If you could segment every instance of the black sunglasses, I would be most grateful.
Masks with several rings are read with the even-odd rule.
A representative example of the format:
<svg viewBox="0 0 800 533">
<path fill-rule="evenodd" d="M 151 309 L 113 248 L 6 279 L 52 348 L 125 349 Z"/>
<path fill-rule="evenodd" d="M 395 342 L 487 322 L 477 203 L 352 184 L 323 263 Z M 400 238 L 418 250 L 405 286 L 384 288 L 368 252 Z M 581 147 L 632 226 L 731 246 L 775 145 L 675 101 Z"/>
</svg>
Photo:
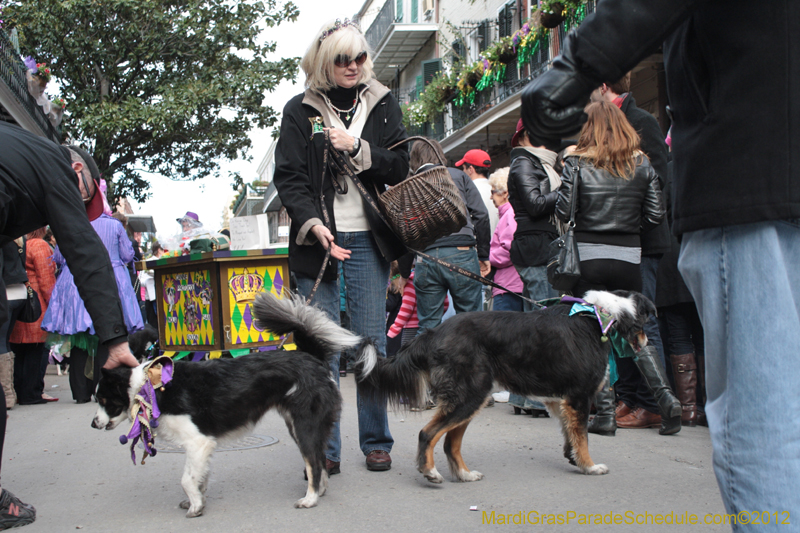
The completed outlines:
<svg viewBox="0 0 800 533">
<path fill-rule="evenodd" d="M 345 67 L 349 66 L 351 62 L 355 61 L 358 66 L 363 65 L 366 60 L 368 55 L 366 51 L 363 51 L 354 58 L 352 58 L 348 55 L 337 55 L 334 60 L 335 66 L 340 67 Z"/>
</svg>

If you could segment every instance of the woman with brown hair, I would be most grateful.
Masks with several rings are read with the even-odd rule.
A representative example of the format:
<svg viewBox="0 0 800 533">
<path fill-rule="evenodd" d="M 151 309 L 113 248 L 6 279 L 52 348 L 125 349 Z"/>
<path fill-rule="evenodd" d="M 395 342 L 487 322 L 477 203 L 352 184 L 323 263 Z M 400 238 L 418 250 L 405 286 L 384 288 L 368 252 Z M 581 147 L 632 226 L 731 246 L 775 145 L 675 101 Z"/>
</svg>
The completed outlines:
<svg viewBox="0 0 800 533">
<path fill-rule="evenodd" d="M 577 184 L 575 233 L 580 259 L 581 278 L 573 291 L 578 297 L 589 290 L 626 290 L 641 291 L 642 283 L 640 268 L 641 254 L 640 234 L 642 230 L 656 225 L 664 218 L 665 211 L 657 176 L 648 159 L 639 149 L 639 137 L 620 109 L 610 102 L 600 101 L 586 107 L 588 120 L 582 129 L 577 146 L 566 159 L 555 214 L 561 221 L 569 221 L 573 193 Z M 620 376 L 618 387 L 632 389 L 637 416 L 648 417 L 650 422 L 643 427 L 661 427 L 660 434 L 672 434 L 680 431 L 681 406 L 669 388 L 655 346 L 646 345 L 634 359 L 616 358 Z M 616 428 L 614 392 L 606 387 L 594 398 L 599 414 L 591 421 L 589 431 L 605 435 L 614 435 Z"/>
<path fill-rule="evenodd" d="M 56 280 L 55 273 L 55 265 L 52 260 L 53 251 L 43 239 L 47 230 L 45 226 L 25 235 L 25 267 L 30 285 L 38 295 L 42 311 L 38 320 L 32 323 L 25 323 L 17 321 L 10 339 L 12 349 L 15 354 L 14 385 L 19 403 L 23 405 L 44 403 L 59 400 L 44 393 L 44 377 L 48 362 L 48 352 L 45 346 L 47 334 L 41 328 L 41 322 L 45 315 Z"/>
</svg>

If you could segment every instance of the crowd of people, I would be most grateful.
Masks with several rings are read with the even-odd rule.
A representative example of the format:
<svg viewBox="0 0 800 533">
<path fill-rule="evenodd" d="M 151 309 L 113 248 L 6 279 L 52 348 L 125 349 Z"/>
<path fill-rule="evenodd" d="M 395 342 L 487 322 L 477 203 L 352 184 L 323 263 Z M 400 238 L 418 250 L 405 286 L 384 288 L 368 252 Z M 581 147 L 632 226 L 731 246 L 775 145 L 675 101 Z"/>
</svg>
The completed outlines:
<svg viewBox="0 0 800 533">
<path fill-rule="evenodd" d="M 491 276 L 504 287 L 493 291 L 493 310 L 531 311 L 529 302 L 558 296 L 546 278 L 550 243 L 571 224 L 578 244 L 581 275 L 572 292 L 576 297 L 591 289 L 643 291 L 664 312 L 645 329 L 650 342 L 633 358 L 615 358 L 611 375 L 594 400 L 597 412 L 589 431 L 613 436 L 618 428 L 658 428 L 664 436 L 706 421 L 712 436 L 715 469 L 726 510 L 790 511 L 798 508 L 800 462 L 793 386 L 798 372 L 793 355 L 798 328 L 796 263 L 800 210 L 793 148 L 797 129 L 792 94 L 783 92 L 765 102 L 754 83 L 737 84 L 742 79 L 797 81 L 798 71 L 785 60 L 798 46 L 789 28 L 772 24 L 788 8 L 778 1 L 771 9 L 730 11 L 739 31 L 712 31 L 717 15 L 712 2 L 607 0 L 565 42 L 552 67 L 523 90 L 521 119 L 513 135 L 509 169 L 492 170 L 490 155 L 473 149 L 447 170 L 467 206 L 468 224 L 428 246 L 422 256 L 410 253 L 372 206 L 381 191 L 444 160 L 440 144 L 416 142 L 408 152 L 401 110 L 390 90 L 374 79 L 369 46 L 355 23 L 337 21 L 319 29 L 302 60 L 307 89 L 289 101 L 283 112 L 274 181 L 291 221 L 288 263 L 298 291 L 338 322 L 344 310 L 354 333 L 377 340 L 377 349 L 385 356 L 387 334 L 404 342 L 442 322 L 447 300 L 456 314 L 484 309 L 482 284 L 428 259 L 443 259 L 476 275 Z M 100 367 L 135 366 L 126 335 L 142 326 L 141 314 L 130 298 L 132 287 L 124 265 L 135 253 L 121 223 L 104 214 L 97 168 L 90 156 L 77 147 L 60 147 L 0 122 L 0 188 L 15 201 L 4 205 L 3 278 L 0 339 L 3 412 L 17 398 L 20 403 L 43 403 L 44 330 L 58 335 L 82 356 L 73 362 L 85 380 L 96 379 Z M 664 52 L 674 122 L 666 141 L 653 117 L 638 109 L 629 91 L 626 72 L 665 41 Z M 390 470 L 392 441 L 385 404 L 358 394 L 359 445 L 370 471 Z M 690 91 L 703 54 L 688 52 L 700 34 L 713 37 L 708 45 L 719 55 L 732 54 L 716 74 L 742 89 L 738 91 Z M 0 512 L 3 527 L 33 522 L 35 510 L 2 488 Z M 43 311 L 40 325 L 14 326 L 26 306 L 28 284 L 37 292 Z M 337 424 L 328 446 L 326 467 L 330 475 L 341 472 L 341 438 Z M 358 179 L 328 170 L 328 146 L 344 154 Z M 386 287 L 402 295 L 395 320 L 387 324 Z M 741 121 L 752 101 L 763 102 L 757 123 Z M 513 405 L 538 410 L 532 398 L 509 398 Z M 59 245 L 55 253 L 43 238 L 48 224 Z M 75 400 L 85 401 L 94 385 L 86 380 Z M 331 358 L 331 373 L 338 384 L 341 360 Z M 0 411 L 0 453 L 7 418 Z M 390 264 L 395 260 L 398 272 L 390 281 Z M 779 139 L 787 150 L 774 150 Z M 22 355 L 13 363 L 12 349 Z"/>
</svg>

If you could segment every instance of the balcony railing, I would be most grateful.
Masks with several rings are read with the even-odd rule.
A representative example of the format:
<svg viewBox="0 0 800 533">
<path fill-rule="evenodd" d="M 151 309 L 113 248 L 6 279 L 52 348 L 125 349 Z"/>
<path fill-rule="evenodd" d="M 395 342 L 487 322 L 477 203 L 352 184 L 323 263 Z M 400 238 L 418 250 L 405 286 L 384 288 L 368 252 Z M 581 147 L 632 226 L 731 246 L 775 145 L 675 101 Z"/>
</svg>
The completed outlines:
<svg viewBox="0 0 800 533">
<path fill-rule="evenodd" d="M 558 28 L 551 30 L 548 46 L 542 46 L 520 70 L 525 75 L 518 79 L 509 80 L 496 86 L 491 90 L 482 91 L 477 94 L 474 103 L 457 106 L 451 102 L 444 113 L 433 122 L 437 124 L 446 124 L 444 114 L 449 114 L 451 118 L 450 127 L 435 138 L 440 139 L 453 134 L 502 102 L 516 95 L 529 83 L 548 69 L 553 59 L 560 53 L 561 45 L 568 33 L 563 23 Z M 587 12 L 591 13 L 595 10 L 596 0 L 590 0 L 587 4 Z M 419 128 L 423 130 L 430 129 L 429 124 Z M 516 63 L 512 63 L 508 68 L 516 68 Z"/>
<path fill-rule="evenodd" d="M 394 0 L 386 0 L 378 15 L 364 35 L 372 51 L 376 51 L 379 43 L 384 36 L 389 30 L 391 25 L 395 23 Z"/>
<path fill-rule="evenodd" d="M 24 110 L 34 121 L 46 137 L 59 144 L 61 143 L 61 132 L 51 124 L 41 107 L 37 105 L 35 100 L 28 90 L 25 65 L 21 61 L 17 52 L 4 30 L 0 29 L 0 83 L 5 84 L 10 92 Z"/>
</svg>

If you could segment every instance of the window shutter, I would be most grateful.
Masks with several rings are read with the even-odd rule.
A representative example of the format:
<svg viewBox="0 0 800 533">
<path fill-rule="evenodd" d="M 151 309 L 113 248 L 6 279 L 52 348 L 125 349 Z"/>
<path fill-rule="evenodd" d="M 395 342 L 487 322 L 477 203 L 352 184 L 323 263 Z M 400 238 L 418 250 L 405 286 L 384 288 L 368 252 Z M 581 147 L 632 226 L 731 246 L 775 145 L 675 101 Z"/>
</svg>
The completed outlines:
<svg viewBox="0 0 800 533">
<path fill-rule="evenodd" d="M 439 57 L 431 60 L 423 61 L 421 65 L 422 65 L 422 69 L 423 85 L 426 86 L 429 84 L 437 73 L 442 70 L 442 61 Z"/>
<path fill-rule="evenodd" d="M 419 0 L 411 0 L 411 23 L 418 23 L 419 21 Z"/>
<path fill-rule="evenodd" d="M 490 37 L 489 34 L 489 26 L 488 21 L 484 21 L 480 23 L 477 31 L 479 38 L 479 51 L 481 52 L 485 50 L 490 43 L 489 42 Z"/>
<path fill-rule="evenodd" d="M 455 55 L 459 58 L 464 58 L 465 52 L 465 47 L 463 42 L 460 38 L 451 43 L 452 50 Z"/>
<path fill-rule="evenodd" d="M 424 91 L 424 82 L 423 75 L 418 75 L 416 78 L 416 97 L 418 98 L 420 94 Z"/>
<path fill-rule="evenodd" d="M 402 23 L 403 19 L 403 6 L 404 0 L 396 0 L 395 21 L 395 22 L 399 22 Z"/>
</svg>

